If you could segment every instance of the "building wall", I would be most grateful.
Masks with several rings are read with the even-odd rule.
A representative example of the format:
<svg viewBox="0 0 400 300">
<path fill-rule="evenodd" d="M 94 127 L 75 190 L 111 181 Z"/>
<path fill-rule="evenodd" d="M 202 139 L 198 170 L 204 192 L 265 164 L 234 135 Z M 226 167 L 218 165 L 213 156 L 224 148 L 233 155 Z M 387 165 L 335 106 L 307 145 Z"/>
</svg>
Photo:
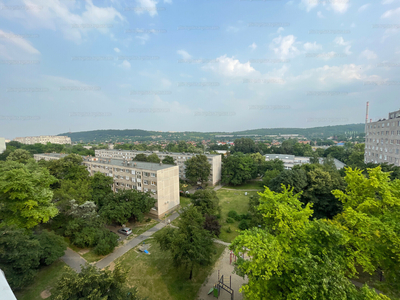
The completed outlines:
<svg viewBox="0 0 400 300">
<path fill-rule="evenodd" d="M 18 137 L 13 140 L 24 144 L 33 144 L 37 143 L 46 144 L 49 142 L 55 144 L 71 144 L 71 138 L 66 136 L 38 136 L 34 137 Z"/>
<path fill-rule="evenodd" d="M 185 180 L 185 167 L 184 162 L 197 154 L 185 153 L 169 153 L 154 151 L 138 151 L 118 150 L 114 150 L 100 149 L 95 151 L 95 156 L 105 158 L 128 159 L 132 159 L 138 154 L 142 154 L 149 155 L 153 153 L 157 154 L 162 161 L 166 156 L 172 156 L 179 167 L 179 177 Z M 216 185 L 221 179 L 221 155 L 206 155 L 209 163 L 211 164 L 211 172 L 209 182 L 212 185 Z"/>
<path fill-rule="evenodd" d="M 393 164 L 400 167 L 400 110 L 398 111 L 389 113 L 389 119 L 375 122 L 366 123 L 365 157 L 364 161 L 367 163 L 369 162 L 378 163 L 384 163 Z"/>
<path fill-rule="evenodd" d="M 4 152 L 6 149 L 5 138 L 1 137 L 0 138 L 0 154 Z"/>
<path fill-rule="evenodd" d="M 180 202 L 179 193 L 179 166 L 173 166 L 167 169 L 157 171 L 157 175 L 158 201 L 158 213 L 159 217 L 163 217 L 164 215 L 172 210 L 178 206 Z"/>
</svg>

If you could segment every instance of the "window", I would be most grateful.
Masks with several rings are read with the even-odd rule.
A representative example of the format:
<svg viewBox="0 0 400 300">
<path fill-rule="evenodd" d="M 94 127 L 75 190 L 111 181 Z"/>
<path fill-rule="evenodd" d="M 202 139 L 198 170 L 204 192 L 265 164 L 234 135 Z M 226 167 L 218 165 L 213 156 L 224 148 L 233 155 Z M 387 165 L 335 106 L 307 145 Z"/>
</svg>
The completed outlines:
<svg viewBox="0 0 400 300">
<path fill-rule="evenodd" d="M 156 186 L 156 182 L 155 181 L 151 181 L 151 185 Z"/>
<path fill-rule="evenodd" d="M 137 187 L 140 188 L 141 188 L 141 183 L 138 182 Z"/>
<path fill-rule="evenodd" d="M 143 181 L 144 185 L 148 185 L 148 181 L 146 180 Z"/>
<path fill-rule="evenodd" d="M 132 177 L 132 182 L 136 182 L 136 179 Z"/>
<path fill-rule="evenodd" d="M 151 177 L 156 177 L 156 173 L 151 173 Z"/>
<path fill-rule="evenodd" d="M 144 188 L 144 192 L 148 192 L 148 189 L 146 188 Z"/>
<path fill-rule="evenodd" d="M 131 174 L 135 175 L 135 170 L 133 170 L 132 169 Z"/>
<path fill-rule="evenodd" d="M 129 180 L 130 179 L 129 176 L 126 176 L 126 180 Z"/>
<path fill-rule="evenodd" d="M 155 194 L 157 194 L 157 191 L 155 189 L 151 189 L 151 192 Z"/>
<path fill-rule="evenodd" d="M 137 178 L 140 179 L 141 179 L 141 175 L 137 175 Z"/>
</svg>

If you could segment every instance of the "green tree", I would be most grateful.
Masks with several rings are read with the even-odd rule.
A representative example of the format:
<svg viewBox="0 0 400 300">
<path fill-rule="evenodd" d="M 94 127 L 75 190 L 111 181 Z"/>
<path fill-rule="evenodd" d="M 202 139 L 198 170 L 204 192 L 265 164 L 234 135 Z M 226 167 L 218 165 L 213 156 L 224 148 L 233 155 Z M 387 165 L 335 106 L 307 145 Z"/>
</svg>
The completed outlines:
<svg viewBox="0 0 400 300">
<path fill-rule="evenodd" d="M 27 151 L 22 149 L 18 149 L 11 153 L 7 156 L 7 160 L 12 161 L 14 161 L 25 164 L 31 159 L 32 159 L 32 155 Z"/>
<path fill-rule="evenodd" d="M 270 299 L 276 300 L 297 299 L 301 300 L 316 299 L 326 300 L 337 299 L 390 299 L 385 296 L 378 295 L 366 286 L 359 290 L 347 279 L 348 267 L 354 256 L 347 256 L 346 247 L 348 240 L 348 233 L 330 221 L 320 220 L 309 220 L 312 213 L 311 205 L 303 206 L 299 200 L 300 194 L 293 194 L 293 189 L 283 188 L 282 193 L 276 193 L 267 189 L 260 196 L 260 204 L 258 208 L 263 216 L 264 229 L 255 228 L 241 232 L 239 236 L 234 240 L 230 247 L 239 258 L 235 267 L 236 274 L 248 276 L 248 283 L 242 286 L 241 290 L 248 299 Z M 249 259 L 240 258 L 242 252 L 247 252 Z"/>
<path fill-rule="evenodd" d="M 118 263 L 112 272 L 108 269 L 104 270 L 100 270 L 94 266 L 88 264 L 83 267 L 80 273 L 76 273 L 73 269 L 67 268 L 60 279 L 52 290 L 51 299 L 56 300 L 96 299 L 119 300 L 125 299 L 134 300 L 140 300 L 136 288 L 128 288 L 126 284 L 127 273 Z"/>
<path fill-rule="evenodd" d="M 237 139 L 234 141 L 234 145 L 233 152 L 240 152 L 245 154 L 250 153 L 254 153 L 258 152 L 257 146 L 255 144 L 254 140 L 250 138 L 243 138 L 245 137 Z"/>
<path fill-rule="evenodd" d="M 278 176 L 274 178 L 270 181 L 269 188 L 274 191 L 279 192 L 283 190 L 282 185 L 289 187 L 287 186 L 293 187 L 295 192 L 298 193 L 302 191 L 307 185 L 307 175 L 305 171 L 301 169 L 295 169 L 293 170 L 285 170 L 281 172 Z"/>
<path fill-rule="evenodd" d="M 36 235 L 36 239 L 39 241 L 40 247 L 40 265 L 49 265 L 56 261 L 59 258 L 63 256 L 65 251 L 67 248 L 67 244 L 61 236 L 57 235 L 53 232 L 48 232 L 50 231 L 43 230 L 40 234 Z"/>
<path fill-rule="evenodd" d="M 193 184 L 197 184 L 197 182 L 201 182 L 201 184 L 208 181 L 208 178 L 210 174 L 211 170 L 211 164 L 207 161 L 207 156 L 200 154 L 192 157 L 184 162 L 186 168 L 185 169 L 185 173 L 187 180 Z"/>
<path fill-rule="evenodd" d="M 134 159 L 136 161 L 140 161 L 145 162 L 149 161 L 147 159 L 147 156 L 145 154 L 141 153 L 140 153 L 136 155 Z"/>
<path fill-rule="evenodd" d="M 169 164 L 174 165 L 175 163 L 173 157 L 167 155 L 162 161 L 163 164 Z"/>
<path fill-rule="evenodd" d="M 156 163 L 160 163 L 160 158 L 156 155 L 158 154 L 154 153 L 152 154 L 147 157 L 147 161 L 149 162 Z"/>
<path fill-rule="evenodd" d="M 107 199 L 113 193 L 112 188 L 113 182 L 113 178 L 104 174 L 100 172 L 96 172 L 90 179 L 90 189 L 92 192 L 92 201 L 97 204 L 100 209 L 105 203 L 105 199 Z"/>
<path fill-rule="evenodd" d="M 257 172 L 256 166 L 253 159 L 251 157 L 239 152 L 229 156 L 224 160 L 221 173 L 222 181 L 224 184 L 238 185 L 242 184 L 251 179 L 256 178 Z"/>
<path fill-rule="evenodd" d="M 49 174 L 48 170 L 40 167 L 34 161 L 26 165 L 14 161 L 0 162 L 0 219 L 3 221 L 0 225 L 15 225 L 20 228 L 31 228 L 41 223 L 46 223 L 51 218 L 57 215 L 58 211 L 51 201 L 53 194 L 49 186 L 57 180 Z"/>
<path fill-rule="evenodd" d="M 283 161 L 277 158 L 276 159 L 265 161 L 261 163 L 259 172 L 260 170 L 261 174 L 263 174 L 268 170 L 277 170 L 280 172 L 284 170 L 284 165 Z"/>
<path fill-rule="evenodd" d="M 210 232 L 212 235 L 217 237 L 220 235 L 221 227 L 217 218 L 215 215 L 210 215 L 206 214 L 204 215 L 205 219 L 204 223 L 203 228 Z"/>
<path fill-rule="evenodd" d="M 207 189 L 205 190 L 198 190 L 192 195 L 191 200 L 192 205 L 197 208 L 202 215 L 208 214 L 209 215 L 215 215 L 220 214 L 221 210 L 221 208 L 219 204 L 219 199 L 217 195 L 216 191 Z"/>
<path fill-rule="evenodd" d="M 281 172 L 282 171 L 276 170 L 267 170 L 264 175 L 262 179 L 263 185 L 264 186 L 269 186 L 272 179 L 276 178 Z"/>
<path fill-rule="evenodd" d="M 144 217 L 144 214 L 149 212 L 151 208 L 153 208 L 157 200 L 153 198 L 149 192 L 145 193 L 134 190 L 123 190 L 107 198 L 106 204 L 100 209 L 100 213 L 104 218 L 110 222 L 116 222 L 120 224 L 125 224 L 129 219 L 133 218 L 138 221 L 142 221 Z"/>
<path fill-rule="evenodd" d="M 171 254 L 173 260 L 176 267 L 183 267 L 189 271 L 189 279 L 192 279 L 193 272 L 196 267 L 203 265 L 208 265 L 211 263 L 211 259 L 214 247 L 210 232 L 203 228 L 205 219 L 197 209 L 193 207 L 188 207 L 181 213 L 177 229 L 173 228 L 167 228 L 166 232 L 162 231 L 157 232 L 154 237 L 159 244 L 162 250 L 168 250 Z"/>
</svg>

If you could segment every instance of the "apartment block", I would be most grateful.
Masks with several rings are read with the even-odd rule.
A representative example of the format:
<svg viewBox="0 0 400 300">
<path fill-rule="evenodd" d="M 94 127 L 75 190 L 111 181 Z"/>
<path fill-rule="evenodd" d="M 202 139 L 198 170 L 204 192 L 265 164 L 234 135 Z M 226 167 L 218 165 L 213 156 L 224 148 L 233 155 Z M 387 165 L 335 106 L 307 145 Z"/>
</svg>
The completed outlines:
<svg viewBox="0 0 400 300">
<path fill-rule="evenodd" d="M 106 159 L 94 157 L 83 157 L 83 163 L 87 168 L 92 177 L 97 171 L 113 178 L 114 182 L 112 188 L 115 193 L 125 189 L 134 189 L 143 192 L 151 192 L 153 198 L 157 200 L 155 207 L 151 209 L 150 213 L 160 218 L 171 211 L 177 208 L 180 202 L 179 193 L 179 166 L 154 163 L 129 161 L 120 159 Z M 37 160 L 43 159 L 48 160 L 59 159 L 67 155 L 54 153 L 52 154 L 35 154 L 34 157 Z"/>
<path fill-rule="evenodd" d="M 43 144 L 51 143 L 56 144 L 71 144 L 71 138 L 67 136 L 37 136 L 33 137 L 18 137 L 13 140 L 23 144 L 27 144 L 29 145 L 38 143 Z"/>
<path fill-rule="evenodd" d="M 292 169 L 294 166 L 299 165 L 310 163 L 310 157 L 302 157 L 293 155 L 283 154 L 266 154 L 268 155 L 264 155 L 266 160 L 267 161 L 277 159 L 282 160 L 284 164 L 284 168 L 288 170 Z M 333 159 L 336 169 L 341 169 L 345 167 L 347 165 L 342 162 L 336 159 Z M 319 158 L 319 164 L 323 164 L 325 158 Z"/>
<path fill-rule="evenodd" d="M 371 162 L 376 163 L 386 163 L 400 166 L 400 110 L 394 112 L 390 112 L 387 119 L 381 119 L 375 122 L 366 123 L 365 150 L 365 154 L 364 159 L 365 163 Z"/>
<path fill-rule="evenodd" d="M 167 156 L 171 156 L 179 167 L 179 176 L 181 179 L 185 179 L 185 167 L 184 162 L 198 154 L 192 153 L 178 153 L 170 152 L 148 151 L 126 150 L 120 150 L 100 149 L 95 151 L 95 156 L 101 158 L 108 158 L 125 159 L 130 160 L 134 159 L 137 154 L 144 154 L 147 156 L 154 153 L 162 160 Z M 221 179 L 221 155 L 215 154 L 206 154 L 208 161 L 211 165 L 211 170 L 208 183 L 212 185 L 216 185 Z"/>
<path fill-rule="evenodd" d="M 1 137 L 0 138 L 0 154 L 2 154 L 6 149 L 6 147 L 5 138 Z"/>
</svg>

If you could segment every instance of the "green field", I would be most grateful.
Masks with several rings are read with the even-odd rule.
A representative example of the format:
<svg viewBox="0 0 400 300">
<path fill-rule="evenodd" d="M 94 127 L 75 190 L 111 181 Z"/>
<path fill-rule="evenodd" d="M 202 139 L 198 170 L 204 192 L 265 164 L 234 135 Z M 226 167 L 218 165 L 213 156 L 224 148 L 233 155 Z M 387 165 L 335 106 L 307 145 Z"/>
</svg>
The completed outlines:
<svg viewBox="0 0 400 300">
<path fill-rule="evenodd" d="M 39 271 L 35 278 L 34 282 L 30 285 L 15 293 L 18 300 L 40 300 L 43 298 L 39 295 L 45 290 L 51 290 L 56 284 L 56 283 L 63 273 L 65 268 L 66 264 L 60 260 L 58 260 L 51 265 L 43 268 Z"/>
<path fill-rule="evenodd" d="M 149 297 L 149 299 L 180 300 L 188 300 L 195 299 L 198 292 L 201 286 L 212 270 L 215 262 L 222 253 L 225 248 L 223 245 L 215 244 L 216 248 L 216 253 L 213 257 L 213 262 L 211 266 L 201 268 L 194 271 L 192 280 L 189 280 L 189 271 L 175 268 L 172 263 L 172 259 L 168 252 L 161 251 L 157 243 L 152 238 L 145 241 L 149 246 L 148 248 L 150 255 L 139 253 L 132 249 L 117 260 L 116 263 L 120 263 L 125 267 L 130 268 L 127 281 L 129 286 L 137 286 L 141 297 Z"/>
<path fill-rule="evenodd" d="M 226 223 L 227 215 L 230 210 L 235 210 L 239 214 L 244 214 L 248 213 L 249 196 L 253 195 L 257 195 L 258 192 L 247 192 L 247 196 L 245 196 L 245 191 L 240 190 L 236 191 L 227 190 L 223 188 L 217 191 L 217 195 L 220 200 L 221 212 L 221 218 L 219 221 L 222 226 L 220 235 L 219 239 L 225 242 L 231 242 L 238 234 L 237 230 L 239 230 L 238 226 L 240 222 L 236 221 L 230 224 Z M 231 230 L 231 233 L 226 232 L 229 226 Z"/>
<path fill-rule="evenodd" d="M 250 189 L 250 190 L 254 189 L 258 189 L 261 191 L 265 190 L 264 189 L 262 182 L 263 181 L 251 181 L 244 184 L 237 186 L 235 186 L 227 185 L 222 188 L 242 190 Z"/>
</svg>

